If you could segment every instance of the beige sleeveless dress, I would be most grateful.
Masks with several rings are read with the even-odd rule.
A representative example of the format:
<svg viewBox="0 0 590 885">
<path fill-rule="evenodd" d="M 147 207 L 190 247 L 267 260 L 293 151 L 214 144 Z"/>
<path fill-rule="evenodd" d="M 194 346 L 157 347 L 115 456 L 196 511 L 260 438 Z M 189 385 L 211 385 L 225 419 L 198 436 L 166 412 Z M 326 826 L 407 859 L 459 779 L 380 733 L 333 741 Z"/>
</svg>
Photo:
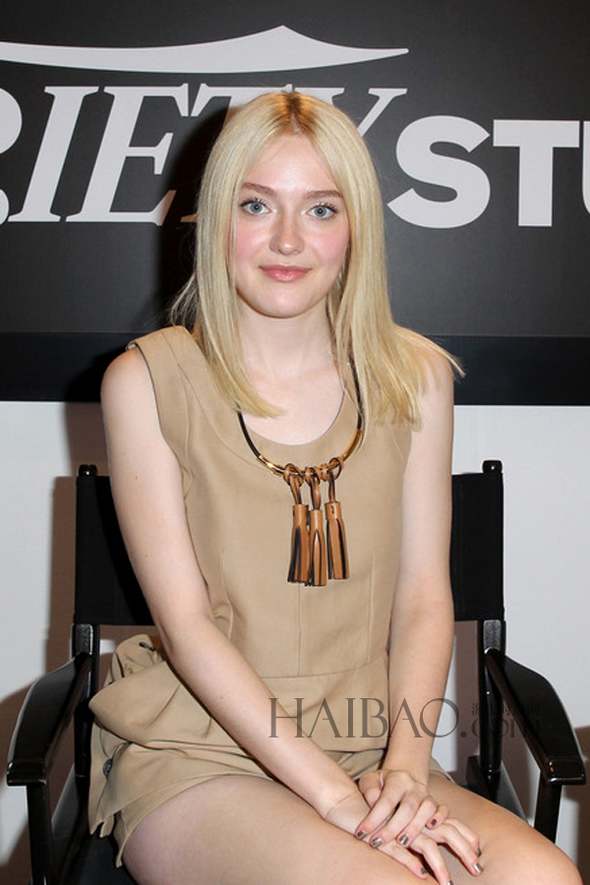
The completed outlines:
<svg viewBox="0 0 590 885">
<path fill-rule="evenodd" d="M 150 370 L 162 432 L 180 463 L 187 520 L 197 559 L 206 582 L 216 623 L 260 676 L 270 692 L 311 738 L 354 778 L 379 767 L 386 748 L 389 726 L 388 681 L 388 635 L 399 560 L 402 479 L 410 445 L 411 429 L 387 421 L 369 428 L 364 446 L 350 456 L 335 484 L 346 527 L 351 577 L 316 587 L 287 582 L 293 497 L 287 484 L 257 461 L 244 437 L 235 411 L 221 394 L 199 346 L 186 327 L 172 325 L 128 342 L 139 348 Z M 120 867 L 126 840 L 143 817 L 171 797 L 193 785 L 222 774 L 243 774 L 274 779 L 272 774 L 247 753 L 180 682 L 168 664 L 154 628 L 154 635 L 138 634 L 117 645 L 104 686 L 89 703 L 95 717 L 91 743 L 92 762 L 88 814 L 90 831 L 105 836 L 113 831 L 119 848 L 115 864 Z M 328 430 L 310 444 L 282 445 L 250 432 L 256 447 L 276 464 L 317 465 L 346 450 L 357 422 L 353 376 L 349 366 L 346 389 L 338 415 Z M 452 779 L 432 756 L 430 769 Z M 322 503 L 327 499 L 322 482 Z"/>
</svg>

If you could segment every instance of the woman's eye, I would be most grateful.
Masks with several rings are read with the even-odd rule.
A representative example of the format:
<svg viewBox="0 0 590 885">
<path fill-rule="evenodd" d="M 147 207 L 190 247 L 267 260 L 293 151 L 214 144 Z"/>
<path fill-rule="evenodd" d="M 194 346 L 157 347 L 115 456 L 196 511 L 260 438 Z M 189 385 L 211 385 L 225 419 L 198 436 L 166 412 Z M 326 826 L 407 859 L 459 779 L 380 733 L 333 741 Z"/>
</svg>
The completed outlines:
<svg viewBox="0 0 590 885">
<path fill-rule="evenodd" d="M 320 204 L 313 207 L 311 211 L 315 213 L 315 217 L 319 219 L 323 219 L 332 217 L 336 212 L 335 208 L 324 204 Z"/>
<path fill-rule="evenodd" d="M 261 200 L 255 199 L 244 200 L 240 205 L 248 214 L 257 215 L 262 214 L 266 208 L 265 204 Z"/>
</svg>

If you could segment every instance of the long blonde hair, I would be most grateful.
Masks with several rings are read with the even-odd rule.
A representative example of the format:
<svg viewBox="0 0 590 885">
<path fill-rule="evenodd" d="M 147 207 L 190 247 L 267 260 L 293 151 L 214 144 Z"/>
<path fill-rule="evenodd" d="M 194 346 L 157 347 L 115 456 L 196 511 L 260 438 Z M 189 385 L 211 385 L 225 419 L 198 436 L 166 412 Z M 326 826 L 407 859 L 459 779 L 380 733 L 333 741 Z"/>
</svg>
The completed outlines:
<svg viewBox="0 0 590 885">
<path fill-rule="evenodd" d="M 340 376 L 344 379 L 346 362 L 352 358 L 357 374 L 367 425 L 373 418 L 379 421 L 392 409 L 396 420 L 420 427 L 418 396 L 427 381 L 427 367 L 436 353 L 444 357 L 462 378 L 465 373 L 458 359 L 430 339 L 394 322 L 388 294 L 382 198 L 374 165 L 368 150 L 350 117 L 332 105 L 301 92 L 270 92 L 253 99 L 228 116 L 207 160 L 197 201 L 194 271 L 167 311 L 169 323 L 186 325 L 203 351 L 222 394 L 243 411 L 268 418 L 283 412 L 260 397 L 249 381 L 243 364 L 238 327 L 237 295 L 233 282 L 231 255 L 235 238 L 237 196 L 247 173 L 265 146 L 279 135 L 294 133 L 306 136 L 327 165 L 343 197 L 350 225 L 350 242 L 345 262 L 326 299 L 326 311 L 331 332 L 334 358 Z"/>
</svg>

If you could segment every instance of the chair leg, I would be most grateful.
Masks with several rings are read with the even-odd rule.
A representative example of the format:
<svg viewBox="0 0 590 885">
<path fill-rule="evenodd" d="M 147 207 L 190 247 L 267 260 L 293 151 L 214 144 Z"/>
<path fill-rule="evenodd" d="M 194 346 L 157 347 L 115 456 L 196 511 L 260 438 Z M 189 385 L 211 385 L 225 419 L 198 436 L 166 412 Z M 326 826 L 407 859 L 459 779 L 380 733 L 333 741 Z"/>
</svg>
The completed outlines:
<svg viewBox="0 0 590 885">
<path fill-rule="evenodd" d="M 32 885 L 54 885 L 56 879 L 54 850 L 48 789 L 46 784 L 29 784 L 27 788 L 28 820 L 29 824 L 29 839 L 31 859 Z"/>
<path fill-rule="evenodd" d="M 562 785 L 548 783 L 540 776 L 539 781 L 534 826 L 537 830 L 553 842 L 555 842 L 556 837 L 560 802 Z"/>
<path fill-rule="evenodd" d="M 466 773 L 466 787 L 471 791 L 487 799 L 490 799 L 489 783 L 483 775 L 481 767 L 479 755 L 473 755 L 467 758 Z"/>
</svg>

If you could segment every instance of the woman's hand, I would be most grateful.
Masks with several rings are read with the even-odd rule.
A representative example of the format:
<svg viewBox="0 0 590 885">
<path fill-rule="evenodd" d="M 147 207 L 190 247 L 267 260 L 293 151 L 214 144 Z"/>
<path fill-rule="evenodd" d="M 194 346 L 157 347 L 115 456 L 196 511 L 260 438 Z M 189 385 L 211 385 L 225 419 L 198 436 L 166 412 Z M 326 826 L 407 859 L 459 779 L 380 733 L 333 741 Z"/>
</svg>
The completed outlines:
<svg viewBox="0 0 590 885">
<path fill-rule="evenodd" d="M 334 805 L 328 812 L 322 815 L 323 819 L 353 835 L 360 820 L 365 820 L 370 809 L 361 792 L 355 786 L 355 791 Z M 418 857 L 408 850 L 392 841 L 385 844 L 379 849 L 414 873 L 422 880 L 426 877 L 427 873 Z M 449 880 L 448 874 L 446 879 L 439 880 L 446 885 Z"/>
<path fill-rule="evenodd" d="M 447 817 L 448 809 L 443 805 L 439 806 L 429 793 L 426 784 L 414 779 L 410 773 L 403 770 L 381 769 L 361 775 L 358 786 L 372 810 L 357 828 L 359 839 L 362 833 L 373 832 L 379 824 L 387 818 L 392 819 L 386 830 L 387 836 L 408 835 L 408 841 L 425 827 L 439 824 Z"/>
<path fill-rule="evenodd" d="M 367 839 L 372 846 L 382 849 L 388 845 L 401 844 L 406 848 L 421 852 L 432 868 L 438 880 L 445 885 L 449 880 L 448 872 L 436 843 L 446 842 L 473 875 L 477 875 L 482 869 L 474 866 L 480 854 L 479 838 L 471 829 L 456 819 L 448 817 L 448 807 L 438 804 L 429 793 L 426 785 L 414 779 L 409 772 L 402 770 L 381 769 L 361 776 L 358 786 L 372 810 L 357 824 L 355 834 L 358 838 Z"/>
</svg>

